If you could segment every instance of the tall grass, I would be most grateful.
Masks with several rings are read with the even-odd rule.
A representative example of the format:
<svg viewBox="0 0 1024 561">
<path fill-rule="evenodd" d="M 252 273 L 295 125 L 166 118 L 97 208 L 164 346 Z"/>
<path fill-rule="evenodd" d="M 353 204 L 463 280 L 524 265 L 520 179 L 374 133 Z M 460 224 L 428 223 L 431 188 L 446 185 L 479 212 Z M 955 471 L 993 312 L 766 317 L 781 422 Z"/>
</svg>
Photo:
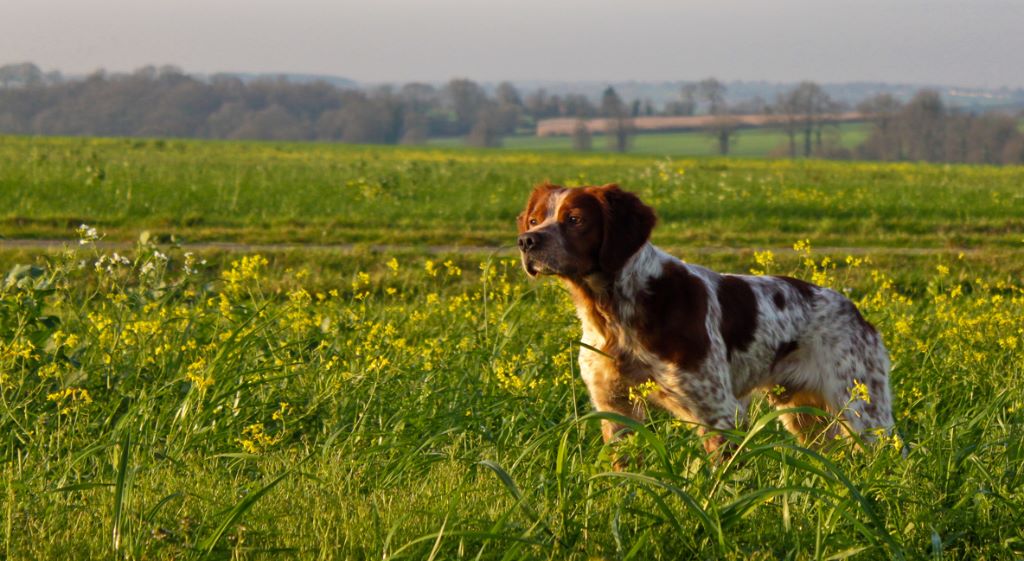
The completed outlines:
<svg viewBox="0 0 1024 561">
<path fill-rule="evenodd" d="M 738 444 L 736 456 L 722 463 L 709 459 L 691 428 L 660 413 L 635 428 L 637 436 L 611 449 L 600 442 L 600 414 L 592 413 L 575 368 L 579 330 L 564 290 L 554 282 L 527 283 L 514 261 L 492 257 L 367 254 L 320 263 L 318 255 L 185 255 L 181 249 L 145 243 L 123 257 L 85 245 L 12 267 L 0 289 L 0 408 L 4 549 L 8 559 L 68 558 L 535 559 L 1015 558 L 1024 555 L 1021 508 L 1024 503 L 1024 392 L 1022 367 L 1024 288 L 1005 262 L 977 262 L 952 254 L 907 261 L 819 255 L 800 244 L 800 254 L 713 258 L 731 265 L 806 276 L 848 292 L 885 336 L 894 357 L 893 384 L 901 438 L 858 453 L 848 442 L 820 451 L 805 449 L 782 429 L 769 407 L 755 400 L 749 425 L 727 436 Z M 637 459 L 626 472 L 610 469 L 613 454 Z M 912 447 L 908 459 L 901 458 L 902 438 Z"/>
</svg>

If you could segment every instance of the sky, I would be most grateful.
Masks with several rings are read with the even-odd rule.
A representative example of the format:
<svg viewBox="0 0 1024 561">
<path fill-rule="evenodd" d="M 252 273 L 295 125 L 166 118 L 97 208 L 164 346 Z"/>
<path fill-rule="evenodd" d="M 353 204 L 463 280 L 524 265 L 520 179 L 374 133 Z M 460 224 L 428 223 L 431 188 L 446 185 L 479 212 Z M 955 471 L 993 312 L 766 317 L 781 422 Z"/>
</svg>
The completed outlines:
<svg viewBox="0 0 1024 561">
<path fill-rule="evenodd" d="M 236 72 L 305 73 L 343 76 L 367 83 L 420 81 L 441 82 L 457 76 L 480 81 L 677 81 L 715 76 L 723 80 L 850 82 L 859 81 L 987 87 L 1024 87 L 1024 0 L 520 0 L 513 2 L 482 0 L 161 0 L 0 0 L 0 64 L 30 61 L 45 69 L 80 75 L 101 68 L 120 73 L 151 64 L 173 64 L 190 73 Z"/>
</svg>

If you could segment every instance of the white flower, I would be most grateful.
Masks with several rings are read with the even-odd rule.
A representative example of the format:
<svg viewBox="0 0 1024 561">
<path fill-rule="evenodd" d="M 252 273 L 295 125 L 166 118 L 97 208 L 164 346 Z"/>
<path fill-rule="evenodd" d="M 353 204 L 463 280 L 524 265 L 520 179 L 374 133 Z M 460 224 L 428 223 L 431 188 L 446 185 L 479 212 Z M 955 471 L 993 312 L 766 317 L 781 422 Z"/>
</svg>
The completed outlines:
<svg viewBox="0 0 1024 561">
<path fill-rule="evenodd" d="M 85 245 L 97 241 L 100 237 L 96 228 L 87 225 L 83 223 L 76 230 L 79 235 L 79 241 L 80 245 Z"/>
<path fill-rule="evenodd" d="M 191 275 L 198 273 L 198 269 L 195 264 L 204 265 L 208 262 L 204 259 L 197 261 L 193 252 L 186 252 L 184 255 L 184 261 L 183 268 L 186 274 Z"/>
</svg>

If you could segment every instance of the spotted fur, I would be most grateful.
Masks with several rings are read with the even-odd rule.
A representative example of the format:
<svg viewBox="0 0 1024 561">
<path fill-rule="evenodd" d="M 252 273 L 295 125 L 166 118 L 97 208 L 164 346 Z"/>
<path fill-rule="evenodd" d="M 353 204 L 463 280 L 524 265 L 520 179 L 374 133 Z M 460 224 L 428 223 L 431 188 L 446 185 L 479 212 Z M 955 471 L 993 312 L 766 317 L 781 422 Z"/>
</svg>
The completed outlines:
<svg viewBox="0 0 1024 561">
<path fill-rule="evenodd" d="M 582 325 L 582 342 L 603 352 L 582 348 L 579 357 L 580 369 L 595 408 L 642 420 L 645 410 L 630 399 L 629 388 L 653 380 L 657 388 L 648 398 L 668 411 L 705 429 L 730 429 L 743 418 L 751 395 L 760 390 L 778 407 L 813 406 L 841 416 L 843 428 L 870 440 L 874 429 L 892 430 L 893 422 L 888 375 L 891 363 L 878 332 L 844 295 L 795 278 L 722 274 L 684 262 L 656 248 L 648 240 L 656 220 L 653 211 L 633 195 L 613 185 L 572 189 L 546 184 L 535 188 L 519 221 L 519 243 L 524 269 L 532 276 L 547 274 L 560 276 L 571 290 Z M 785 426 L 807 442 L 839 434 L 835 424 L 828 431 L 819 416 L 789 413 L 783 416 Z M 602 429 L 606 440 L 614 440 L 624 427 L 606 421 Z M 850 394 L 856 383 L 865 385 L 870 400 L 856 399 Z M 709 451 L 721 444 L 721 437 L 712 436 L 704 442 Z"/>
</svg>

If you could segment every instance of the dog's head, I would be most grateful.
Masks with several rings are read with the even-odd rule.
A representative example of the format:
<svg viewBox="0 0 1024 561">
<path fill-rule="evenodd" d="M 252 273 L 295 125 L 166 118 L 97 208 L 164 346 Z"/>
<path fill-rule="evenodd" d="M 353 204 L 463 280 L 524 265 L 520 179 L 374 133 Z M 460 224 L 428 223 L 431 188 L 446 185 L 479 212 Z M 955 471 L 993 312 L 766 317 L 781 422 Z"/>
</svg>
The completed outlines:
<svg viewBox="0 0 1024 561">
<path fill-rule="evenodd" d="M 541 274 L 552 274 L 570 278 L 581 278 L 594 273 L 615 274 L 647 241 L 656 221 L 654 212 L 634 195 L 624 191 L 614 184 L 597 187 L 566 188 L 542 183 L 534 189 L 523 213 L 518 216 L 518 243 L 524 268 L 531 277 Z"/>
</svg>

